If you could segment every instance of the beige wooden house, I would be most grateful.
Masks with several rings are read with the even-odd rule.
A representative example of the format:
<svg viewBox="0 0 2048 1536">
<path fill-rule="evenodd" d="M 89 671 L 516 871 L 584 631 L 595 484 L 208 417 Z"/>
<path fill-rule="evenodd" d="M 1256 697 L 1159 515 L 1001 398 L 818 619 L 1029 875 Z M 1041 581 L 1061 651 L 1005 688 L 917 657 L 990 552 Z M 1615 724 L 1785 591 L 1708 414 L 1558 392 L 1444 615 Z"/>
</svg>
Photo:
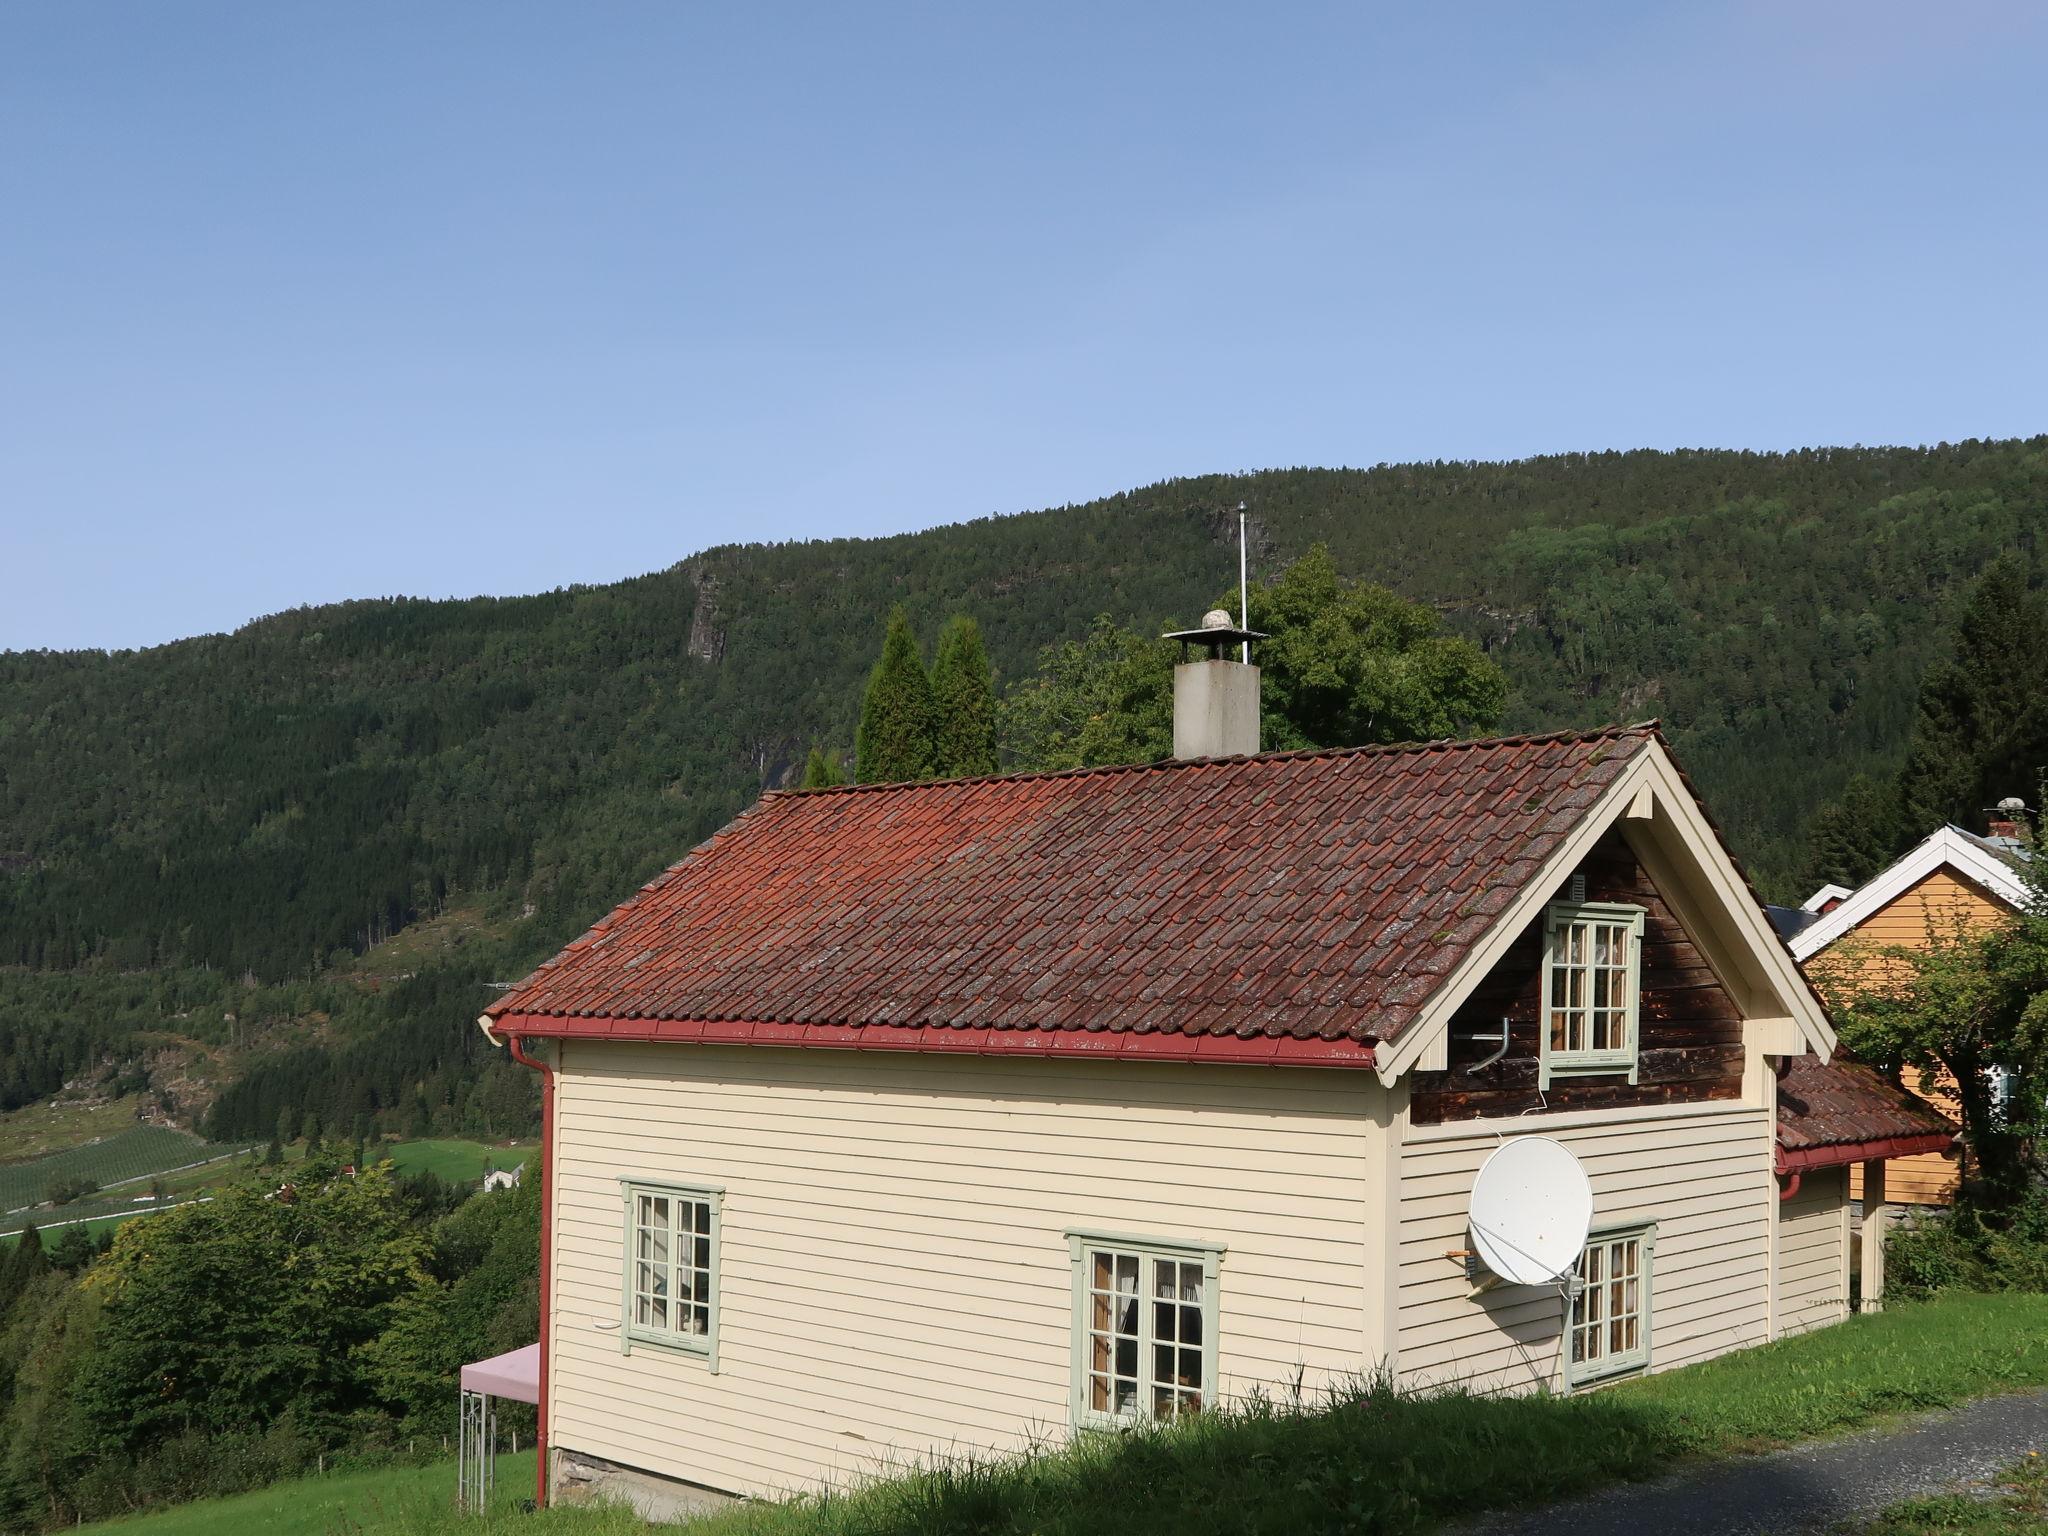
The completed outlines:
<svg viewBox="0 0 2048 1536">
<path fill-rule="evenodd" d="M 1841 1188 L 1821 1180 L 1790 1204 L 1777 1171 L 1777 1072 L 1793 1057 L 1825 1062 L 1834 1042 L 1822 1011 L 1653 727 L 1388 748 L 1257 756 L 1236 662 L 1182 668 L 1180 758 L 1149 766 L 769 795 L 502 999 L 482 1022 L 545 1079 L 544 1490 L 607 1484 L 640 1497 L 765 1496 L 847 1482 L 946 1454 L 1000 1452 L 1263 1393 L 1314 1395 L 1381 1366 L 1409 1382 L 1570 1391 L 1706 1358 L 1844 1313 L 1847 1283 L 1813 1279 L 1816 1252 L 1847 1275 Z M 1464 1211 L 1476 1168 L 1504 1137 L 1554 1136 L 1589 1170 L 1597 1209 L 1578 1302 L 1471 1270 Z M 1797 1296 L 1780 1293 L 1781 1248 L 1805 1264 Z"/>
</svg>

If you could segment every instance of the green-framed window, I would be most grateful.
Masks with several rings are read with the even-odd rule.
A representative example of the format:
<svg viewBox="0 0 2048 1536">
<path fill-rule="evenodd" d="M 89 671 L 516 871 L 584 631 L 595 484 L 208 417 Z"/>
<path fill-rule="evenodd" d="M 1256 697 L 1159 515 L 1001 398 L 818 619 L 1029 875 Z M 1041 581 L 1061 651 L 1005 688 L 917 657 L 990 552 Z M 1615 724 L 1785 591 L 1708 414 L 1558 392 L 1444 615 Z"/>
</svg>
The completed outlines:
<svg viewBox="0 0 2048 1536">
<path fill-rule="evenodd" d="M 717 1369 L 718 1287 L 723 1191 L 717 1187 L 626 1178 L 620 1180 L 624 1205 L 624 1258 L 622 1280 L 621 1351 L 629 1353 L 637 1343 L 703 1356 Z"/>
<path fill-rule="evenodd" d="M 1554 1076 L 1626 1074 L 1629 1083 L 1637 1082 L 1639 1000 L 1644 912 L 1640 907 L 1607 903 L 1559 902 L 1547 908 L 1542 982 L 1539 1087 L 1547 1089 Z"/>
<path fill-rule="evenodd" d="M 1575 1386 L 1646 1368 L 1650 1360 L 1652 1309 L 1652 1270 L 1655 1224 L 1597 1230 L 1588 1240 L 1576 1272 L 1581 1284 L 1572 1306 L 1567 1354 L 1567 1382 Z"/>
<path fill-rule="evenodd" d="M 1109 1426 L 1177 1416 L 1215 1404 L 1217 1387 L 1217 1296 L 1222 1244 L 1071 1230 L 1068 1235 L 1073 1275 L 1072 1413 L 1076 1426 Z"/>
</svg>

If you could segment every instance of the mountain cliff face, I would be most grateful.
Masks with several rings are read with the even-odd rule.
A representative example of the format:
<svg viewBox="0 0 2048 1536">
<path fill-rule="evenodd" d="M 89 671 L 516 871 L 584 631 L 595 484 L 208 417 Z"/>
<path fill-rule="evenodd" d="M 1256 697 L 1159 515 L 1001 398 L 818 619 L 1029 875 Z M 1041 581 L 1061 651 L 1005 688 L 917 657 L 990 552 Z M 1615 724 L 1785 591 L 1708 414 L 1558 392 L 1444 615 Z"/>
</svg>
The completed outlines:
<svg viewBox="0 0 2048 1536">
<path fill-rule="evenodd" d="M 383 599 L 277 614 L 237 631 L 134 652 L 0 655 L 0 964 L 46 974 L 86 971 L 318 988 L 348 973 L 358 954 L 454 907 L 484 913 L 496 938 L 464 951 L 478 981 L 546 951 L 799 766 L 811 743 L 849 744 L 859 690 L 890 604 L 901 601 L 927 638 L 957 609 L 977 616 L 1001 676 L 1029 671 L 1039 648 L 1105 613 L 1141 625 L 1191 621 L 1234 581 L 1237 503 L 1253 512 L 1255 568 L 1270 569 L 1322 541 L 1343 570 L 1435 604 L 1494 653 L 1513 681 L 1509 729 L 1658 717 L 1765 890 L 1790 895 L 1804 819 L 1857 769 L 1888 765 L 1903 745 L 1915 687 L 1972 576 L 2001 549 L 2030 548 L 2048 512 L 2048 438 L 1929 448 L 1572 455 L 1526 461 L 1284 471 L 1172 481 L 1087 504 L 880 539 L 716 548 L 652 576 L 525 597 L 444 602 Z M 19 975 L 0 999 L 0 1083 L 10 1040 L 36 1036 L 33 976 Z M 439 999 L 467 1028 L 468 999 Z"/>
</svg>

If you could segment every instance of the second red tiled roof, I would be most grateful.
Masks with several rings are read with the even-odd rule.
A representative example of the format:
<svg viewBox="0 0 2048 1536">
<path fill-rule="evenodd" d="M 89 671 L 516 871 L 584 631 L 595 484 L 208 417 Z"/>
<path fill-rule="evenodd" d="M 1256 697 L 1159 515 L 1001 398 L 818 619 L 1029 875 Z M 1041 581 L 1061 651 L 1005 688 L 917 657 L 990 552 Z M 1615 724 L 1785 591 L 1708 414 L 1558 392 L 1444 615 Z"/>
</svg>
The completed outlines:
<svg viewBox="0 0 2048 1536">
<path fill-rule="evenodd" d="M 1777 1138 L 1782 1155 L 1812 1166 L 1856 1159 L 1824 1156 L 1827 1150 L 1906 1141 L 1930 1141 L 1923 1151 L 1943 1150 L 1957 1127 L 1925 1101 L 1892 1084 L 1870 1066 L 1839 1055 L 1825 1065 L 1810 1057 L 1794 1057 L 1778 1086 Z"/>
<path fill-rule="evenodd" d="M 769 795 L 498 1001 L 490 1015 L 1143 1033 L 1365 1041 L 1393 1039 L 1655 732 L 1638 728 Z"/>
</svg>

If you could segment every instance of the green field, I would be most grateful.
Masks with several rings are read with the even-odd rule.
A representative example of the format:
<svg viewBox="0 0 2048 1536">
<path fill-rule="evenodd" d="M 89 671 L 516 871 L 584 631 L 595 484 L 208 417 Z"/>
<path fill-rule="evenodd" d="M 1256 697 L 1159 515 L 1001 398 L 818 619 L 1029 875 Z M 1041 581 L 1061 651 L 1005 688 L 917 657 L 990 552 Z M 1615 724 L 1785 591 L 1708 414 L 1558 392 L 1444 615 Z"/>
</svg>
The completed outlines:
<svg viewBox="0 0 2048 1536">
<path fill-rule="evenodd" d="M 533 1154 L 533 1143 L 520 1143 L 508 1146 L 456 1139 L 429 1139 L 399 1143 L 370 1153 L 373 1162 L 379 1156 L 389 1157 L 401 1173 L 430 1172 L 452 1183 L 473 1183 L 481 1180 L 486 1160 L 496 1169 L 508 1169 L 522 1165 Z"/>
<path fill-rule="evenodd" d="M 125 1222 L 152 1213 L 143 1210 L 85 1220 L 79 1229 L 96 1240 L 104 1232 L 109 1231 Z M 0 1233 L 0 1250 L 10 1245 L 21 1236 L 21 1227 L 16 1227 Z M 46 1248 L 61 1238 L 71 1227 L 48 1231 L 43 1240 Z M 37 1225 L 40 1233 L 42 1224 L 30 1223 Z"/>
<path fill-rule="evenodd" d="M 41 1202 L 48 1187 L 59 1179 L 89 1179 L 102 1187 L 186 1166 L 234 1149 L 213 1145 L 185 1132 L 166 1128 L 137 1126 L 91 1144 L 76 1146 L 31 1161 L 0 1166 L 0 1214 Z"/>
</svg>

